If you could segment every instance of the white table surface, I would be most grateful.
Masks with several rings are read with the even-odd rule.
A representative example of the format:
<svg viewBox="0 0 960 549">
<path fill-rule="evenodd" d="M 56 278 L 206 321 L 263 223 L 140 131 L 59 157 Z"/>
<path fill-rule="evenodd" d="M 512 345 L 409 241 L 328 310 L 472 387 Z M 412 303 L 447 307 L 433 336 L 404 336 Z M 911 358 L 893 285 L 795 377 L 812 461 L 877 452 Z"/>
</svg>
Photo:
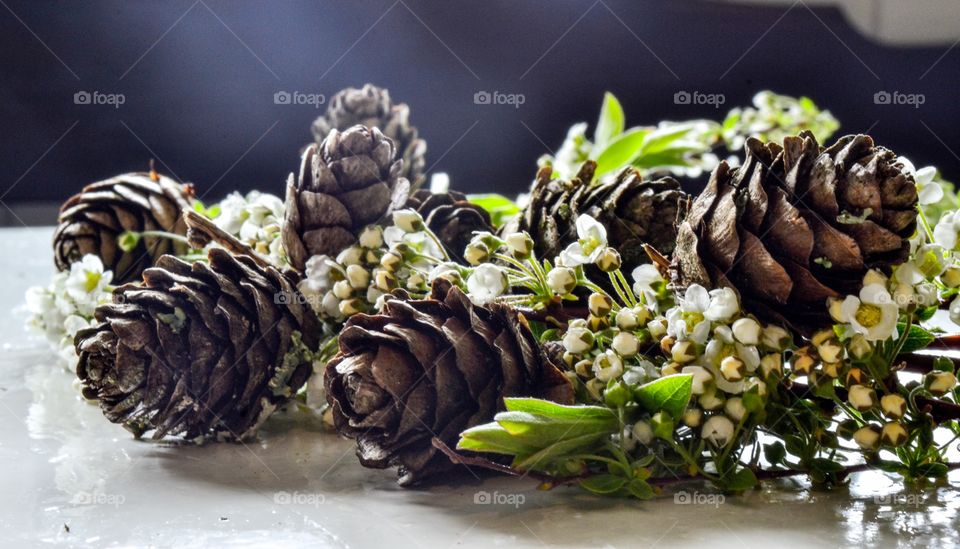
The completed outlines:
<svg viewBox="0 0 960 549">
<path fill-rule="evenodd" d="M 294 547 L 539 547 L 546 545 L 577 547 L 671 547 L 944 546 L 956 543 L 960 494 L 949 485 L 917 491 L 882 473 L 856 475 L 850 486 L 829 492 L 812 490 L 805 481 L 786 481 L 715 504 L 677 504 L 670 494 L 649 502 L 603 499 L 571 487 L 539 493 L 534 482 L 487 476 L 482 483 L 468 474 L 457 484 L 405 490 L 394 485 L 394 472 L 362 469 L 353 455 L 353 444 L 300 417 L 272 418 L 255 443 L 184 446 L 135 441 L 123 428 L 105 421 L 98 408 L 79 400 L 70 375 L 57 365 L 41 341 L 28 337 L 22 311 L 0 315 L 0 545 L 6 547 L 59 546 Z M 5 229 L 0 232 L 0 282 L 3 311 L 12 311 L 22 304 L 26 287 L 47 282 L 51 272 L 50 229 Z M 523 500 L 521 505 L 473 503 L 480 490 L 516 501 Z M 717 503 L 706 486 L 692 485 L 686 491 L 700 491 L 702 500 Z"/>
</svg>

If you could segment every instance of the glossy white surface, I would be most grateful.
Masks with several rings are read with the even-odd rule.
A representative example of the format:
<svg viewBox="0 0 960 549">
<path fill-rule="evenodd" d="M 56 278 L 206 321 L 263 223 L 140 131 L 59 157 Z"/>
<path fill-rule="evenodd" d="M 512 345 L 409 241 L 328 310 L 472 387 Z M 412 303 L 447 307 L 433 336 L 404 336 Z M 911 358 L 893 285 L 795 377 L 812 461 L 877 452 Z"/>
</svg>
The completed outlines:
<svg viewBox="0 0 960 549">
<path fill-rule="evenodd" d="M 125 430 L 104 420 L 98 409 L 77 399 L 71 376 L 58 367 L 39 341 L 27 339 L 22 313 L 0 315 L 0 488 L 0 545 L 6 547 L 59 546 L 294 547 L 540 547 L 547 544 L 569 547 L 709 547 L 946 546 L 956 543 L 960 494 L 949 486 L 916 491 L 882 474 L 859 474 L 849 487 L 829 492 L 812 491 L 804 481 L 785 481 L 723 502 L 702 485 L 684 487 L 703 503 L 677 504 L 671 495 L 643 503 L 597 498 L 572 488 L 538 493 L 534 482 L 490 477 L 481 482 L 466 472 L 458 483 L 408 491 L 395 486 L 393 472 L 362 469 L 353 455 L 353 446 L 303 417 L 271 418 L 256 443 L 185 446 L 134 441 Z M 50 274 L 49 229 L 0 230 L 0 307 L 9 312 L 20 304 L 25 287 L 46 282 Z M 475 504 L 479 492 L 504 503 Z"/>
</svg>

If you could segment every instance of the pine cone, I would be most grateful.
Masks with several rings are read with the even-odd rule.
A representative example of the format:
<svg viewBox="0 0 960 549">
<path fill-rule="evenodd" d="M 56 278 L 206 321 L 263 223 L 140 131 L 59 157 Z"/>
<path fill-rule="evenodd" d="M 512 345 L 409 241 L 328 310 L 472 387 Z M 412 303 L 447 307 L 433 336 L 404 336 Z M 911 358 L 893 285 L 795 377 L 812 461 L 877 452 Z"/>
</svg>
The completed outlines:
<svg viewBox="0 0 960 549">
<path fill-rule="evenodd" d="M 361 125 L 378 128 L 383 134 L 393 140 L 403 162 L 400 175 L 408 179 L 414 188 L 419 188 L 424 180 L 426 142 L 418 137 L 418 129 L 409 123 L 409 108 L 405 103 L 394 104 L 390 98 L 388 90 L 367 83 L 362 89 L 350 88 L 342 90 L 333 96 L 325 113 L 314 121 L 311 129 L 317 144 L 322 143 L 332 129 L 343 131 L 355 125 Z"/>
<path fill-rule="evenodd" d="M 78 332 L 75 342 L 80 359 L 77 369 L 85 397 L 98 400 L 105 416 L 112 422 L 122 423 L 137 435 L 154 429 L 153 439 L 178 434 L 189 440 L 208 435 L 241 440 L 249 438 L 272 412 L 295 394 L 312 372 L 312 352 L 318 348 L 318 319 L 298 296 L 294 283 L 272 267 L 265 267 L 244 256 L 234 256 L 219 247 L 209 250 L 209 264 L 200 261 L 191 265 L 171 256 L 162 256 L 154 267 L 144 271 L 142 284 L 127 284 L 114 290 L 114 303 L 99 307 L 95 315 L 100 325 Z"/>
<path fill-rule="evenodd" d="M 672 268 L 672 279 L 678 290 L 696 282 L 707 287 L 728 286 L 738 291 L 745 309 L 769 321 L 791 326 L 803 335 L 830 324 L 825 299 L 856 292 L 867 269 L 876 268 L 889 272 L 892 266 L 904 262 L 909 254 L 908 237 L 915 231 L 918 196 L 913 176 L 906 172 L 894 153 L 876 145 L 867 135 L 845 136 L 826 149 L 821 148 L 811 133 L 784 139 L 783 146 L 748 139 L 743 167 L 733 170 L 724 162 L 714 171 L 708 184 L 682 218 Z"/>
<path fill-rule="evenodd" d="M 642 247 L 644 243 L 651 245 L 664 255 L 673 252 L 676 236 L 675 221 L 678 204 L 685 195 L 677 181 L 669 177 L 646 182 L 635 168 L 625 168 L 613 180 L 591 184 L 596 166 L 593 161 L 586 161 L 576 177 L 569 181 L 553 180 L 551 167 L 544 167 L 539 171 L 532 187 L 529 202 L 519 216 L 505 226 L 502 232 L 528 231 L 536 243 L 535 250 L 539 257 L 552 259 L 577 238 L 575 223 L 580 214 L 590 214 L 607 228 L 609 244 L 620 253 L 624 271 L 630 273 L 637 265 L 650 262 Z"/>
<path fill-rule="evenodd" d="M 88 185 L 65 202 L 61 208 L 53 243 L 55 264 L 59 270 L 68 270 L 71 264 L 87 254 L 98 255 L 107 269 L 113 270 L 114 282 L 120 283 L 139 280 L 143 270 L 151 265 L 163 254 L 183 254 L 188 250 L 185 245 L 172 239 L 151 236 L 143 237 L 133 251 L 125 252 L 118 247 L 118 237 L 126 231 L 163 231 L 183 235 L 187 229 L 180 218 L 183 210 L 189 208 L 193 191 L 191 185 L 182 185 L 167 177 L 152 172 L 125 174 Z"/>
<path fill-rule="evenodd" d="M 423 218 L 428 228 L 435 233 L 453 260 L 463 263 L 463 253 L 476 231 L 495 232 L 489 213 L 481 207 L 468 201 L 465 194 L 455 191 L 435 193 L 421 188 L 408 199 L 406 207 L 416 210 Z"/>
<path fill-rule="evenodd" d="M 435 281 L 431 300 L 388 300 L 382 315 L 353 315 L 340 335 L 340 351 L 325 367 L 325 386 L 338 432 L 357 440 L 357 453 L 362 465 L 374 468 L 399 467 L 400 483 L 404 486 L 452 468 L 452 463 L 430 444 L 433 436 L 453 447 L 461 430 L 492 420 L 506 396 L 535 396 L 569 404 L 573 399 L 572 386 L 540 347 L 523 318 L 506 305 L 494 304 L 484 307 L 473 305 L 462 291 L 442 280 Z"/>
<path fill-rule="evenodd" d="M 394 144 L 377 129 L 355 126 L 345 131 L 332 130 L 321 145 L 309 145 L 303 155 L 298 179 L 291 174 L 287 184 L 283 243 L 292 267 L 302 272 L 308 259 L 314 255 L 335 255 L 355 242 L 360 231 L 367 225 L 379 222 L 394 209 L 402 207 L 409 195 L 409 182 L 399 174 L 402 161 L 396 160 Z"/>
</svg>

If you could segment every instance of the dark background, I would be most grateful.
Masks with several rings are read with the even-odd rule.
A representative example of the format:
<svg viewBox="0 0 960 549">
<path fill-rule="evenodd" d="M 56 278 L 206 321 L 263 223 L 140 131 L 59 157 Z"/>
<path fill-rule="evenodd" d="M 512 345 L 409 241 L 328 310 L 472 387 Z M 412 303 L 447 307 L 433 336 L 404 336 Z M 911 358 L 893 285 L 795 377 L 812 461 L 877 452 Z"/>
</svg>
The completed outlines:
<svg viewBox="0 0 960 549">
<path fill-rule="evenodd" d="M 857 34 L 838 11 L 799 4 L 766 8 L 691 1 L 393 1 L 142 1 L 48 2 L 3 0 L 0 10 L 0 106 L 3 124 L 0 134 L 0 195 L 6 224 L 54 222 L 50 206 L 30 210 L 30 202 L 60 202 L 86 183 L 126 171 L 145 169 L 151 157 L 162 171 L 196 184 L 200 195 L 214 201 L 230 191 L 256 188 L 280 194 L 286 174 L 297 167 L 298 149 L 310 139 L 309 124 L 321 112 L 309 106 L 274 105 L 277 90 L 331 95 L 341 88 L 370 81 L 389 88 L 394 98 L 410 104 L 413 121 L 429 144 L 429 171 L 447 171 L 457 189 L 514 193 L 524 190 L 535 171 L 536 157 L 559 145 L 569 124 L 581 120 L 594 122 L 604 90 L 614 91 L 624 104 L 629 124 L 652 123 L 662 119 L 721 118 L 729 107 L 748 104 L 755 91 L 765 88 L 793 95 L 808 95 L 842 121 L 841 133 L 870 131 L 878 141 L 922 164 L 937 164 L 947 178 L 960 179 L 960 157 L 950 150 L 960 137 L 956 87 L 960 79 L 960 49 L 945 54 L 949 45 L 921 48 L 888 48 Z M 679 90 L 726 94 L 723 107 L 674 105 L 673 94 Z M 874 105 L 873 94 L 880 90 L 926 94 L 922 107 Z M 473 94 L 481 90 L 526 95 L 519 110 L 505 105 L 474 105 Z M 122 107 L 73 104 L 77 91 L 125 94 Z"/>
</svg>

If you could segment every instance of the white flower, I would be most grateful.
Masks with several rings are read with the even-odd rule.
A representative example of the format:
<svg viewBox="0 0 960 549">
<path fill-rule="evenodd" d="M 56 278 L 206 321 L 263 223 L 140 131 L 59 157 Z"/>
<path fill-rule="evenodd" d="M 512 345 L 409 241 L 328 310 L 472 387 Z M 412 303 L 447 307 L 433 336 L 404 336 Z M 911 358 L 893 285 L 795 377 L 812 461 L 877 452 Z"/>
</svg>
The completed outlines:
<svg viewBox="0 0 960 549">
<path fill-rule="evenodd" d="M 847 296 L 840 305 L 839 310 L 840 321 L 851 324 L 855 332 L 863 334 L 868 341 L 881 341 L 895 336 L 897 332 L 898 307 L 886 289 L 882 284 L 866 284 L 860 291 L 859 298 L 855 296 Z"/>
<path fill-rule="evenodd" d="M 960 295 L 959 295 L 950 303 L 948 311 L 950 320 L 955 324 L 960 325 Z"/>
<path fill-rule="evenodd" d="M 575 271 L 568 267 L 555 267 L 547 273 L 547 282 L 551 290 L 556 294 L 565 295 L 573 291 L 577 284 L 577 279 Z"/>
<path fill-rule="evenodd" d="M 305 279 L 312 281 L 318 288 L 328 289 L 332 286 L 331 275 L 334 269 L 335 263 L 329 256 L 323 255 L 317 255 L 308 259 L 305 265 Z"/>
<path fill-rule="evenodd" d="M 703 313 L 710 305 L 710 296 L 708 291 L 702 285 L 694 284 L 687 288 L 685 292 L 684 297 L 680 302 L 680 309 L 684 312 Z"/>
<path fill-rule="evenodd" d="M 755 320 L 748 317 L 744 317 L 735 321 L 732 326 L 733 335 L 740 342 L 746 345 L 755 345 L 759 344 L 761 332 L 761 325 Z"/>
<path fill-rule="evenodd" d="M 570 244 L 561 254 L 560 259 L 561 264 L 568 267 L 575 267 L 579 265 L 591 264 L 597 261 L 607 245 L 607 235 L 605 227 L 594 218 L 586 214 L 581 214 L 576 221 L 578 241 Z"/>
<path fill-rule="evenodd" d="M 369 249 L 377 249 L 384 245 L 383 229 L 375 224 L 364 228 L 359 235 L 358 239 L 360 246 Z"/>
<path fill-rule="evenodd" d="M 623 372 L 623 364 L 621 359 L 616 353 L 611 350 L 607 350 L 597 356 L 593 364 L 593 371 L 596 378 L 601 381 L 606 382 L 619 377 Z"/>
<path fill-rule="evenodd" d="M 945 249 L 950 250 L 956 250 L 958 241 L 958 232 L 960 232 L 960 212 L 956 211 L 949 211 L 942 214 L 933 230 L 933 234 L 936 241 L 939 244 Z"/>
<path fill-rule="evenodd" d="M 680 307 L 674 307 L 667 311 L 666 315 L 667 327 L 667 333 L 679 341 L 689 340 L 699 344 L 705 344 L 710 334 L 710 321 L 706 319 L 699 320 L 690 328 L 684 313 Z"/>
<path fill-rule="evenodd" d="M 226 196 L 219 204 L 221 211 L 213 221 L 220 229 L 233 235 L 239 234 L 242 225 L 248 216 L 248 212 L 246 210 L 247 202 L 241 194 L 237 192 L 233 192 Z"/>
<path fill-rule="evenodd" d="M 693 395 L 701 395 L 706 391 L 714 377 L 707 369 L 701 366 L 686 366 L 680 371 L 684 374 L 692 374 L 692 387 L 691 391 Z"/>
<path fill-rule="evenodd" d="M 477 266 L 467 280 L 467 288 L 471 298 L 478 304 L 485 304 L 504 293 L 507 289 L 508 283 L 507 277 L 499 267 L 489 263 Z"/>
<path fill-rule="evenodd" d="M 585 323 L 576 323 L 572 322 L 563 338 L 562 342 L 565 350 L 569 353 L 576 355 L 582 354 L 588 351 L 593 347 L 594 341 L 594 335 L 585 325 Z"/>
<path fill-rule="evenodd" d="M 519 258 L 527 258 L 532 252 L 534 247 L 534 243 L 531 237 L 526 232 L 515 232 L 507 234 L 503 237 L 507 246 L 514 255 Z"/>
<path fill-rule="evenodd" d="M 450 185 L 450 178 L 448 174 L 444 172 L 438 172 L 433 174 L 432 174 L 429 185 L 430 192 L 434 194 L 442 194 L 448 192 Z"/>
<path fill-rule="evenodd" d="M 724 447 L 731 441 L 734 431 L 734 424 L 729 418 L 723 415 L 714 415 L 707 420 L 702 429 L 701 436 L 706 440 L 718 447 Z"/>
<path fill-rule="evenodd" d="M 639 351 L 639 340 L 634 334 L 627 332 L 619 332 L 613 339 L 611 343 L 611 348 L 621 356 L 628 358 L 636 355 Z"/>
<path fill-rule="evenodd" d="M 918 191 L 919 204 L 924 205 L 928 205 L 938 203 L 943 198 L 944 192 L 940 184 L 934 180 L 938 170 L 932 166 L 928 166 L 917 170 L 911 161 L 902 156 L 897 159 L 904 165 L 904 171 L 911 173 L 914 177 Z"/>
<path fill-rule="evenodd" d="M 664 280 L 658 268 L 652 264 L 643 264 L 634 269 L 632 275 L 634 282 L 633 291 L 638 296 L 644 296 L 647 304 L 652 305 L 657 303 L 657 292 L 654 286 L 663 283 Z"/>
<path fill-rule="evenodd" d="M 733 317 L 739 310 L 739 305 L 736 293 L 731 288 L 720 288 L 709 292 L 710 299 L 709 305 L 703 313 L 706 318 L 713 321 L 726 321 Z"/>
<path fill-rule="evenodd" d="M 401 209 L 393 212 L 392 216 L 393 224 L 405 232 L 410 233 L 414 233 L 422 231 L 424 227 L 424 223 L 422 218 L 419 213 L 411 209 Z"/>
<path fill-rule="evenodd" d="M 99 295 L 104 293 L 112 278 L 112 271 L 104 271 L 103 264 L 99 257 L 89 254 L 79 261 L 72 264 L 70 271 L 65 283 L 66 293 L 76 306 L 78 311 L 85 316 L 91 316 L 94 310 L 99 303 Z"/>
</svg>

